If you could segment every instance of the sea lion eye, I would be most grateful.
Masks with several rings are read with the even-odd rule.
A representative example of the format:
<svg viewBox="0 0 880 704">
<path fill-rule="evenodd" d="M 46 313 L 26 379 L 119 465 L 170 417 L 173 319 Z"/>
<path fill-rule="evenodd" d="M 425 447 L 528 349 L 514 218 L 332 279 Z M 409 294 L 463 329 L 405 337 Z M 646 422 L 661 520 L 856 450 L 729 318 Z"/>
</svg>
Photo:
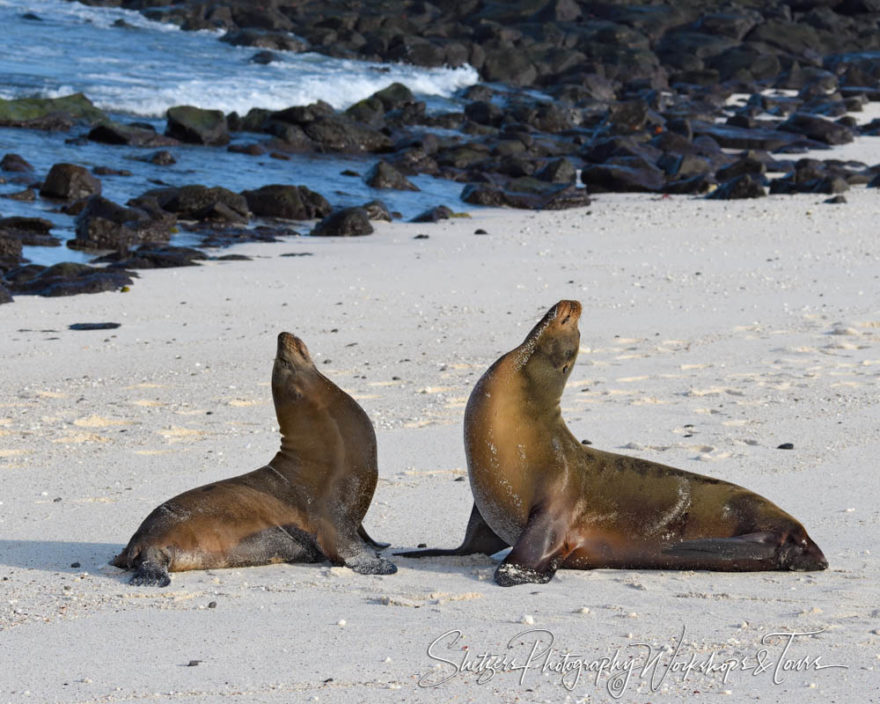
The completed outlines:
<svg viewBox="0 0 880 704">
<path fill-rule="evenodd" d="M 568 364 L 564 364 L 562 368 L 562 373 L 566 373 L 568 369 Z"/>
</svg>

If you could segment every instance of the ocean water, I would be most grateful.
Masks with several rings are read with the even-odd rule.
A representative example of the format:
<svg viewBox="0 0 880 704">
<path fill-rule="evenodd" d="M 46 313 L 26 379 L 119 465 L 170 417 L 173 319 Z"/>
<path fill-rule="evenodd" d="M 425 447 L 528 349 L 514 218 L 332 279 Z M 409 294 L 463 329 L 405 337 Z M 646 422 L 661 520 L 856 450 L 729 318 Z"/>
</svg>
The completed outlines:
<svg viewBox="0 0 880 704">
<path fill-rule="evenodd" d="M 334 59 L 311 53 L 275 52 L 280 60 L 264 66 L 248 61 L 258 48 L 228 46 L 214 31 L 184 32 L 173 26 L 148 20 L 137 12 L 112 8 L 96 8 L 62 0 L 0 0 L 0 22 L 4 28 L 4 40 L 0 50 L 0 97 L 8 99 L 31 96 L 54 97 L 80 92 L 121 122 L 147 121 L 164 131 L 164 112 L 171 106 L 185 104 L 243 114 L 254 107 L 277 109 L 323 100 L 341 110 L 396 81 L 405 84 L 434 111 L 457 109 L 456 92 L 477 82 L 479 76 L 471 67 L 435 69 Z M 40 177 L 56 162 L 68 161 L 89 167 L 102 166 L 132 171 L 132 176 L 101 176 L 105 196 L 120 203 L 155 186 L 156 180 L 172 185 L 199 183 L 238 191 L 273 183 L 303 184 L 323 194 L 333 205 L 354 205 L 378 198 L 408 219 L 434 204 L 460 205 L 461 185 L 423 175 L 410 178 L 422 190 L 417 193 L 370 189 L 361 179 L 339 175 L 346 168 L 364 174 L 376 160 L 377 156 L 292 155 L 289 161 L 230 153 L 221 148 L 186 146 L 170 148 L 178 164 L 161 168 L 137 159 L 156 150 L 88 143 L 67 143 L 85 132 L 81 127 L 64 134 L 0 127 L 0 155 L 14 151 L 32 163 Z M 0 198 L 0 216 L 21 215 L 47 217 L 58 225 L 52 233 L 63 238 L 73 237 L 73 219 L 56 212 L 57 204 L 39 200 L 29 204 Z M 27 247 L 24 255 L 36 263 L 88 260 L 89 256 L 65 248 Z M 20 190 L 21 184 L 0 184 L 0 195 Z M 233 141 L 254 142 L 259 135 L 236 135 Z M 130 27 L 114 26 L 121 19 Z M 26 19 L 27 12 L 41 19 Z"/>
</svg>

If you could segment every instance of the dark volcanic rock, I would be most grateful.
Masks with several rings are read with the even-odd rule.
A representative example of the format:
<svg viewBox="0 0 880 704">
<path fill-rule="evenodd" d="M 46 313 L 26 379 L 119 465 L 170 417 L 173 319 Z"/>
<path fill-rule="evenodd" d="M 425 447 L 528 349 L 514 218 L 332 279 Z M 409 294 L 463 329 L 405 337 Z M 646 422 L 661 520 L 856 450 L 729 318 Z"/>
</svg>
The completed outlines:
<svg viewBox="0 0 880 704">
<path fill-rule="evenodd" d="M 553 183 L 573 184 L 576 180 L 577 172 L 575 166 L 569 159 L 562 157 L 548 163 L 534 174 L 538 178 Z"/>
<path fill-rule="evenodd" d="M 59 163 L 52 166 L 40 190 L 40 196 L 68 200 L 76 200 L 101 193 L 101 182 L 82 166 L 66 163 Z"/>
<path fill-rule="evenodd" d="M 108 263 L 108 269 L 145 269 L 168 268 L 188 266 L 198 266 L 200 260 L 205 260 L 209 257 L 200 250 L 192 248 L 167 245 L 159 246 L 151 244 L 143 244 L 131 252 L 116 252 L 93 260 L 98 263 Z"/>
<path fill-rule="evenodd" d="M 30 188 L 11 193 L 2 194 L 2 197 L 13 200 L 24 202 L 32 202 L 36 200 L 36 191 Z"/>
<path fill-rule="evenodd" d="M 319 222 L 311 232 L 311 236 L 335 236 L 344 237 L 368 235 L 372 233 L 373 229 L 366 211 L 359 207 L 350 207 L 336 211 Z"/>
<path fill-rule="evenodd" d="M 591 192 L 657 192 L 661 190 L 665 183 L 664 173 L 658 168 L 637 157 L 618 157 L 616 163 L 607 162 L 602 164 L 586 165 L 581 173 L 581 179 Z"/>
<path fill-rule="evenodd" d="M 16 239 L 22 244 L 28 246 L 60 246 L 60 240 L 49 233 L 54 225 L 51 221 L 41 218 L 21 217 L 15 216 L 0 219 L 0 235 Z"/>
<path fill-rule="evenodd" d="M 364 179 L 371 188 L 417 191 L 421 190 L 416 185 L 412 183 L 392 165 L 385 161 L 380 161 L 369 170 Z"/>
<path fill-rule="evenodd" d="M 853 130 L 843 125 L 818 116 L 800 113 L 796 113 L 779 126 L 779 130 L 804 135 L 811 139 L 831 145 L 842 144 L 852 142 L 854 138 Z"/>
<path fill-rule="evenodd" d="M 0 273 L 16 265 L 20 262 L 22 253 L 22 241 L 18 238 L 7 234 L 0 229 Z"/>
<path fill-rule="evenodd" d="M 13 297 L 9 290 L 4 286 L 0 283 L 0 304 L 8 303 L 13 302 Z"/>
<path fill-rule="evenodd" d="M 133 283 L 129 275 L 122 271 L 111 271 L 82 264 L 65 262 L 47 268 L 33 267 L 8 272 L 5 279 L 7 285 L 14 294 L 30 294 L 53 297 L 86 293 L 98 293 L 108 291 L 116 291 Z"/>
<path fill-rule="evenodd" d="M 246 29 L 233 30 L 226 33 L 220 40 L 235 46 L 249 46 L 267 49 L 300 52 L 308 49 L 307 43 L 284 32 L 276 32 L 250 28 Z"/>
<path fill-rule="evenodd" d="M 266 217 L 273 217 L 292 220 L 310 220 L 323 217 L 331 213 L 331 207 L 328 201 L 320 194 L 312 191 L 305 186 L 279 185 L 266 185 L 259 189 L 242 192 L 252 213 L 257 216 Z"/>
<path fill-rule="evenodd" d="M 226 118 L 222 111 L 216 110 L 206 110 L 191 106 L 177 106 L 168 109 L 166 135 L 187 143 L 210 145 L 223 145 L 228 144 L 230 138 Z"/>
<path fill-rule="evenodd" d="M 28 173 L 33 172 L 33 166 L 22 157 L 20 155 L 12 153 L 6 153 L 0 162 L 0 170 L 7 172 L 22 173 Z"/>
<path fill-rule="evenodd" d="M 492 184 L 470 184 L 463 189 L 461 196 L 462 200 L 470 204 L 498 207 L 504 206 L 522 209 L 553 210 L 585 206 L 591 204 L 586 190 L 569 185 L 550 184 L 531 179 L 530 187 L 541 183 L 543 187 L 534 188 L 529 191 L 515 189 L 527 187 L 522 183 L 512 182 L 508 190 Z"/>
<path fill-rule="evenodd" d="M 208 187 L 201 185 L 188 185 L 178 188 L 172 187 L 153 190 L 143 195 L 155 197 L 161 208 L 177 215 L 179 219 L 225 223 L 247 223 L 250 215 L 246 197 L 221 187 Z"/>
<path fill-rule="evenodd" d="M 88 134 L 88 138 L 93 141 L 109 144 L 145 147 L 175 146 L 179 144 L 178 140 L 170 137 L 158 134 L 153 130 L 142 127 L 117 123 L 108 121 L 100 123 L 93 127 Z"/>
<path fill-rule="evenodd" d="M 446 206 L 440 205 L 429 209 L 421 213 L 412 219 L 410 222 L 417 223 L 422 223 L 437 222 L 444 219 L 448 219 L 453 216 L 453 211 Z"/>
<path fill-rule="evenodd" d="M 168 213 L 157 217 L 139 208 L 123 207 L 100 196 L 92 196 L 88 201 L 84 209 L 76 218 L 76 238 L 68 242 L 68 247 L 75 249 L 96 250 L 108 249 L 125 250 L 132 245 L 147 242 L 169 242 L 172 227 L 176 224 L 176 218 Z"/>
<path fill-rule="evenodd" d="M 782 132 L 773 129 L 759 128 L 745 128 L 721 124 L 712 124 L 696 120 L 691 122 L 695 136 L 709 136 L 724 148 L 761 150 L 768 151 L 775 151 L 785 147 L 791 147 L 796 145 L 816 147 L 817 143 L 793 132 Z"/>
<path fill-rule="evenodd" d="M 361 206 L 366 212 L 370 220 L 379 220 L 389 222 L 393 221 L 392 214 L 384 203 L 380 200 L 373 200 Z"/>
<path fill-rule="evenodd" d="M 710 199 L 746 199 L 766 196 L 766 192 L 760 178 L 750 173 L 747 173 L 730 180 L 720 186 L 713 192 L 706 197 Z"/>
<path fill-rule="evenodd" d="M 337 152 L 386 152 L 391 150 L 392 143 L 389 137 L 381 132 L 359 123 L 352 121 L 341 115 L 332 115 L 305 123 L 302 127 L 303 133 L 325 150 Z"/>
</svg>

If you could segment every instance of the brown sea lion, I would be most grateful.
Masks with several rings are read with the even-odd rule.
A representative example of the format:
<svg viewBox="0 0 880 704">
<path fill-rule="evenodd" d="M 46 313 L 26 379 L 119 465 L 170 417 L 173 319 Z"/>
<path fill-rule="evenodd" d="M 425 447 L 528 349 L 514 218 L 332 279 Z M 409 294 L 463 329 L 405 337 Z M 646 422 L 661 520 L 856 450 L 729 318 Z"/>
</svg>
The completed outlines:
<svg viewBox="0 0 880 704">
<path fill-rule="evenodd" d="M 396 566 L 371 549 L 382 546 L 368 537 L 361 524 L 371 501 L 377 481 L 377 445 L 373 427 L 366 413 L 353 399 L 317 370 L 303 341 L 285 331 L 279 335 L 272 377 L 272 393 L 281 435 L 281 449 L 267 465 L 252 472 L 192 489 L 163 503 L 148 515 L 123 551 L 110 564 L 135 571 L 131 584 L 167 586 L 170 571 L 249 566 L 280 562 L 314 562 L 325 558 L 364 574 L 390 574 L 396 572 Z"/>
<path fill-rule="evenodd" d="M 475 385 L 465 411 L 465 446 L 474 504 L 463 544 L 455 550 L 427 550 L 399 554 L 412 557 L 496 552 L 510 545 L 512 549 L 494 574 L 500 586 L 547 582 L 558 568 L 699 569 L 729 571 L 772 570 L 820 570 L 828 567 L 825 557 L 797 520 L 763 497 L 734 484 L 652 462 L 593 449 L 580 443 L 561 419 L 560 400 L 579 349 L 578 320 L 582 309 L 578 301 L 560 301 L 542 318 L 521 345 L 496 361 Z"/>
</svg>

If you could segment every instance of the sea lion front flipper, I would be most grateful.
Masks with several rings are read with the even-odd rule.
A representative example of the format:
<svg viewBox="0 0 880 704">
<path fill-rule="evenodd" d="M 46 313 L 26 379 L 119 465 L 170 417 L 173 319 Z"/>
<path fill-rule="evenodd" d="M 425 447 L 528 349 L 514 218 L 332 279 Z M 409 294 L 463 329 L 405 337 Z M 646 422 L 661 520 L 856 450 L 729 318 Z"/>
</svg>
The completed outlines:
<svg viewBox="0 0 880 704">
<path fill-rule="evenodd" d="M 382 550 L 389 547 L 390 543 L 379 542 L 371 538 L 363 526 L 363 524 L 361 524 L 358 529 L 358 535 L 362 540 L 375 549 Z"/>
<path fill-rule="evenodd" d="M 390 561 L 376 553 L 371 547 L 360 535 L 360 531 L 346 529 L 343 533 L 337 532 L 331 524 L 323 534 L 319 533 L 317 541 L 322 552 L 332 564 L 345 566 L 360 574 L 387 575 L 397 573 L 397 567 Z"/>
<path fill-rule="evenodd" d="M 395 553 L 395 555 L 415 558 L 441 556 L 460 556 L 478 553 L 491 555 L 510 546 L 488 526 L 474 503 L 466 529 L 466 533 L 463 542 L 457 549 L 427 549 Z"/>
<path fill-rule="evenodd" d="M 167 553 L 154 547 L 150 547 L 142 550 L 131 562 L 134 569 L 134 574 L 128 583 L 135 586 L 152 586 L 165 587 L 169 585 L 171 580 L 167 568 L 170 561 Z"/>
<path fill-rule="evenodd" d="M 773 569 L 778 561 L 779 537 L 769 532 L 758 532 L 723 538 L 706 538 L 683 541 L 663 549 L 663 554 L 675 558 L 692 561 L 695 569 L 721 569 L 743 563 L 755 564 L 757 569 L 763 563 L 767 563 L 766 569 Z"/>
<path fill-rule="evenodd" d="M 511 551 L 495 572 L 495 581 L 501 586 L 507 587 L 525 583 L 536 583 L 541 584 L 549 582 L 566 556 L 564 549 L 567 530 L 567 525 L 559 518 L 565 518 L 564 513 L 554 512 L 537 506 L 532 511 L 525 528 Z"/>
</svg>

